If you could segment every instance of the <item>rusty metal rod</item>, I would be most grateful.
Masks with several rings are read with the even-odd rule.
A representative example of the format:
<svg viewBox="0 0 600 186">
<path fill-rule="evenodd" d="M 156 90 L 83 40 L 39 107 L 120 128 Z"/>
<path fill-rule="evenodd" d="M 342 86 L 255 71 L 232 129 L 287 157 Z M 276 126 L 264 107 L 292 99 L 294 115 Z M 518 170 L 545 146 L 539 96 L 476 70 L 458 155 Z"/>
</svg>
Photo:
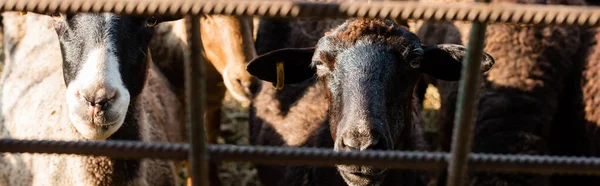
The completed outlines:
<svg viewBox="0 0 600 186">
<path fill-rule="evenodd" d="M 526 24 L 558 24 L 600 26 L 600 7 L 522 4 L 500 3 L 489 4 L 483 3 L 418 2 L 410 1 L 376 1 L 372 2 L 362 1 L 313 2 L 286 1 L 274 0 L 267 1 L 263 0 L 181 0 L 131 0 L 127 1 L 119 0 L 29 0 L 2 0 L 0 4 L 0 11 L 28 11 L 41 13 L 48 12 L 112 12 L 122 14 L 151 15 L 176 15 L 180 16 L 187 15 L 216 14 L 246 16 L 306 17 L 362 17 L 392 19 L 416 19 L 440 21 L 478 21 L 492 23 L 500 22 Z"/>
<path fill-rule="evenodd" d="M 307 165 L 330 166 L 338 164 L 348 164 L 365 165 L 377 167 L 404 168 L 429 171 L 439 171 L 445 167 L 450 153 L 426 152 L 386 151 L 342 152 L 336 152 L 330 149 L 251 146 L 213 145 L 208 144 L 207 149 L 212 161 L 245 161 L 260 164 L 287 165 Z M 64 141 L 30 140 L 0 139 L 0 152 L 9 153 L 73 154 L 81 155 L 106 156 L 118 158 L 139 159 L 143 158 L 184 160 L 188 157 L 189 145 L 184 143 L 153 143 L 133 141 Z M 540 156 L 520 155 L 499 155 L 474 153 L 469 155 L 469 163 L 473 171 L 526 173 L 545 174 L 575 174 L 600 175 L 600 158 L 581 157 Z"/>
<path fill-rule="evenodd" d="M 156 142 L 148 143 L 148 142 L 116 140 L 98 141 L 66 141 L 44 140 L 27 140 L 5 139 L 0 139 L 0 152 L 9 153 L 18 153 L 69 154 L 116 157 L 119 158 L 146 158 L 169 159 L 185 160 L 188 157 L 189 145 L 185 143 L 174 143 Z"/>
<path fill-rule="evenodd" d="M 448 168 L 447 186 L 464 186 L 468 165 L 468 156 L 471 151 L 472 142 L 475 119 L 477 114 L 477 103 L 478 101 L 477 92 L 480 82 L 480 68 L 483 52 L 486 28 L 486 23 L 477 21 L 472 23 L 466 57 L 464 60 L 459 85 L 457 101 L 453 131 L 450 161 Z"/>
<path fill-rule="evenodd" d="M 185 60 L 185 88 L 187 124 L 188 124 L 190 150 L 188 158 L 191 166 L 191 180 L 193 186 L 208 186 L 208 165 L 209 161 L 206 155 L 206 142 L 204 122 L 204 115 L 206 108 L 206 92 L 205 69 L 204 53 L 200 33 L 200 16 L 193 15 L 186 17 L 186 22 L 188 41 L 190 49 L 189 52 L 189 59 Z"/>
</svg>

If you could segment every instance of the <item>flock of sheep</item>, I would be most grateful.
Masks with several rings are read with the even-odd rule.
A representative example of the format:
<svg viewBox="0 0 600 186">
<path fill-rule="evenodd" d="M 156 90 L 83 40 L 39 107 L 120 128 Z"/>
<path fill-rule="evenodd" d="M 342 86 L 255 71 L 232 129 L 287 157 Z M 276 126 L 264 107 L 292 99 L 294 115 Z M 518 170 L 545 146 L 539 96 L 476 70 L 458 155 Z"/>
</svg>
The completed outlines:
<svg viewBox="0 0 600 186">
<path fill-rule="evenodd" d="M 252 145 L 331 148 L 338 151 L 359 150 L 449 151 L 460 75 L 471 23 L 467 22 L 421 22 L 417 28 L 402 21 L 367 19 L 306 19 L 256 18 L 257 24 L 247 17 L 204 15 L 201 20 L 201 35 L 206 56 L 207 96 L 206 129 L 208 143 L 216 143 L 220 132 L 222 102 L 227 90 L 237 101 L 249 103 L 249 140 Z M 5 64 L 0 81 L 0 134 L 1 138 L 61 140 L 117 140 L 186 142 L 183 64 L 189 49 L 184 20 L 179 18 L 127 16 L 109 13 L 83 14 L 3 12 L 2 17 Z M 478 92 L 478 103 L 473 152 L 509 154 L 596 156 L 600 153 L 600 136 L 596 136 L 600 125 L 600 49 L 596 41 L 600 36 L 595 27 L 540 25 L 488 24 L 480 71 L 482 79 Z M 130 160 L 74 155 L 30 154 L 5 154 L 0 155 L 0 186 L 39 185 L 93 185 L 170 186 L 184 183 L 177 174 L 181 162 L 148 159 Z M 446 174 L 343 165 L 328 167 L 256 165 L 260 182 L 264 185 L 445 185 Z M 468 185 L 600 185 L 600 177 L 495 173 L 472 173 L 468 179 Z M 434 143 L 425 140 L 419 114 L 423 108 L 424 90 L 430 84 L 436 86 L 441 96 L 440 114 L 437 120 L 440 140 Z M 493 3 L 531 3 L 593 6 L 595 2 L 580 0 L 497 0 Z M 220 185 L 216 163 L 211 163 L 210 183 Z M 284 78 L 277 76 L 277 67 L 283 63 Z M 420 0 L 433 3 L 464 0 Z M 283 89 L 274 89 L 277 83 L 283 83 Z"/>
</svg>

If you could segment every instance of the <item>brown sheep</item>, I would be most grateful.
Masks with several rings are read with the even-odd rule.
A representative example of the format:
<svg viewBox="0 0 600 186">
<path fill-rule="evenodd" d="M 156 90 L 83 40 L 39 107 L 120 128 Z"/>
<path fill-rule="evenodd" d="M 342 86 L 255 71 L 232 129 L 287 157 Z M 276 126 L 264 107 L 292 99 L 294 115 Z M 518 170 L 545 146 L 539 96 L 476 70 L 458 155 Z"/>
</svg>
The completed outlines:
<svg viewBox="0 0 600 186">
<path fill-rule="evenodd" d="M 6 68 L 2 73 L 2 107 L 0 131 L 2 138 L 61 140 L 120 140 L 178 142 L 182 140 L 180 125 L 184 122 L 176 115 L 184 110 L 175 94 L 168 89 L 169 83 L 152 62 L 147 46 L 152 36 L 152 27 L 162 21 L 151 18 L 119 16 L 110 13 L 65 15 L 56 13 L 52 17 L 32 13 L 22 16 L 14 12 L 4 12 Z M 0 185 L 6 186 L 31 185 L 176 185 L 179 181 L 173 161 L 145 159 L 141 160 L 126 160 L 113 158 L 72 155 L 38 154 L 3 154 L 0 158 Z"/>
<path fill-rule="evenodd" d="M 207 68 L 207 86 L 215 86 L 215 95 L 218 95 L 219 100 L 209 97 L 209 105 L 215 105 L 222 100 L 222 96 L 219 92 L 229 91 L 235 99 L 241 102 L 249 102 L 251 95 L 251 89 L 257 80 L 245 71 L 246 62 L 256 57 L 256 52 L 254 48 L 254 42 L 252 34 L 253 30 L 252 18 L 248 17 L 229 16 L 219 15 L 202 15 L 201 20 L 201 33 L 203 46 L 206 54 Z M 185 56 L 184 52 L 188 49 L 186 28 L 184 19 L 173 21 L 158 25 L 150 45 L 152 52 L 156 54 L 153 59 L 161 70 L 163 70 L 175 88 L 181 95 L 181 99 L 183 99 L 183 63 Z M 212 93 L 213 87 L 207 87 Z"/>
<path fill-rule="evenodd" d="M 600 156 L 600 136 L 597 135 L 600 124 L 600 97 L 600 87 L 598 83 L 600 80 L 599 70 L 600 64 L 600 45 L 597 44 L 600 39 L 600 27 L 586 28 L 581 37 L 582 42 L 578 56 L 581 63 L 574 64 L 573 71 L 565 88 L 565 97 L 562 102 L 556 117 L 556 121 L 553 126 L 551 142 L 553 154 L 576 156 L 589 156 L 596 157 Z M 571 176 L 555 176 L 552 180 L 552 185 L 569 185 L 575 183 L 578 185 L 596 185 L 600 184 L 600 176 L 593 176 L 573 175 Z"/>
<path fill-rule="evenodd" d="M 461 61 L 466 52 L 465 47 L 458 45 L 439 45 L 435 46 L 421 45 L 419 38 L 404 27 L 399 26 L 391 21 L 364 19 L 350 19 L 321 38 L 315 48 L 287 48 L 273 51 L 258 57 L 250 62 L 247 68 L 250 73 L 264 81 L 252 103 L 251 112 L 251 143 L 255 145 L 332 148 L 338 151 L 359 150 L 424 150 L 425 145 L 420 127 L 414 120 L 418 117 L 413 100 L 413 89 L 422 73 L 450 81 L 457 81 L 462 67 Z M 424 185 L 426 181 L 414 171 L 380 169 L 363 166 L 340 165 L 335 168 L 309 167 L 288 167 L 259 165 L 258 169 L 261 182 L 266 185 L 306 185 L 310 184 L 337 185 Z M 276 82 L 275 62 L 283 61 L 285 69 L 285 88 L 275 92 L 272 85 Z M 486 53 L 482 59 L 482 72 L 486 71 L 493 65 L 494 59 Z"/>
<path fill-rule="evenodd" d="M 479 92 L 479 104 L 473 146 L 473 152 L 509 154 L 547 154 L 566 155 L 566 151 L 558 149 L 562 145 L 567 144 L 576 145 L 577 137 L 564 137 L 572 135 L 576 127 L 563 125 L 571 122 L 560 119 L 561 115 L 568 115 L 564 106 L 571 98 L 568 87 L 569 79 L 578 62 L 579 49 L 582 45 L 582 30 L 576 27 L 545 25 L 488 24 L 485 45 L 485 49 L 497 59 L 495 67 L 483 75 L 483 80 Z M 424 23 L 418 35 L 429 40 L 423 42 L 427 44 L 448 43 L 462 44 L 467 42 L 471 24 L 466 22 L 455 22 L 453 23 Z M 438 80 L 436 84 L 440 92 L 442 105 L 440 112 L 441 150 L 449 151 L 451 140 L 456 103 L 457 83 Z M 470 185 L 548 185 L 548 177 L 529 174 L 506 174 L 476 173 L 470 181 Z M 581 0 L 544 1 L 522 0 L 499 0 L 492 3 L 527 3 L 581 5 L 585 3 Z M 442 186 L 446 178 L 442 176 L 440 181 Z M 446 2 L 463 0 L 443 0 Z"/>
<path fill-rule="evenodd" d="M 254 41 L 252 35 L 253 27 L 251 17 L 244 17 L 217 15 L 202 15 L 201 20 L 201 37 L 205 53 L 206 67 L 205 71 L 207 95 L 207 110 L 205 115 L 206 119 L 207 142 L 215 145 L 220 134 L 221 118 L 221 106 L 227 89 L 235 99 L 244 103 L 249 102 L 251 89 L 256 87 L 257 80 L 245 70 L 246 62 L 257 56 L 253 46 Z M 172 85 L 172 89 L 176 92 L 180 100 L 184 103 L 184 61 L 189 50 L 187 39 L 185 20 L 167 22 L 157 26 L 150 44 L 150 49 L 153 59 Z M 218 177 L 218 170 L 217 163 L 211 163 L 210 177 L 212 185 L 220 185 Z M 184 118 L 184 113 L 180 113 L 180 117 Z"/>
</svg>

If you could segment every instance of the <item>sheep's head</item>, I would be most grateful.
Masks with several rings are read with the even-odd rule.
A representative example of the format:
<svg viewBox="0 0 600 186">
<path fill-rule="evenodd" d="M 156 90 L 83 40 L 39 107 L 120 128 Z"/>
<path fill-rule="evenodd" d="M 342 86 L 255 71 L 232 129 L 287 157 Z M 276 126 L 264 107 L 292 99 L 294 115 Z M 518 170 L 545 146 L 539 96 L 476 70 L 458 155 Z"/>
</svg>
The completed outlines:
<svg viewBox="0 0 600 186">
<path fill-rule="evenodd" d="M 66 98 L 70 118 L 73 125 L 82 136 L 88 139 L 107 139 L 122 126 L 128 111 L 130 103 L 140 94 L 144 86 L 145 82 L 149 56 L 147 52 L 149 42 L 152 37 L 153 27 L 163 20 L 152 17 L 122 16 L 110 13 L 83 13 L 71 15 L 55 13 L 51 15 L 54 19 L 54 26 L 60 42 L 64 80 L 67 87 Z"/>
<path fill-rule="evenodd" d="M 254 41 L 252 37 L 252 17 L 245 17 L 222 15 L 211 15 L 203 18 L 201 23 L 202 25 L 202 39 L 207 59 L 222 75 L 223 81 L 225 86 L 230 93 L 232 97 L 241 102 L 245 103 L 249 102 L 255 87 L 258 81 L 255 77 L 249 74 L 245 69 L 246 63 L 257 56 L 254 46 Z"/>
<path fill-rule="evenodd" d="M 327 89 L 327 95 L 329 103 L 329 116 L 331 136 L 334 141 L 334 150 L 340 151 L 387 150 L 405 149 L 410 138 L 412 106 L 411 101 L 413 89 L 422 72 L 437 78 L 450 81 L 459 80 L 462 66 L 461 62 L 466 53 L 465 47 L 458 45 L 444 45 L 430 46 L 422 45 L 419 38 L 414 34 L 390 21 L 359 19 L 347 21 L 319 40 L 316 48 L 284 49 L 274 51 L 258 57 L 249 63 L 247 70 L 260 79 L 271 82 L 277 82 L 276 63 L 283 64 L 283 83 L 297 83 L 316 76 Z M 387 169 L 381 169 L 365 166 L 338 165 L 337 168 L 348 185 L 377 185 L 383 182 L 387 173 Z M 495 61 L 488 53 L 482 57 L 482 72 L 489 70 Z"/>
</svg>

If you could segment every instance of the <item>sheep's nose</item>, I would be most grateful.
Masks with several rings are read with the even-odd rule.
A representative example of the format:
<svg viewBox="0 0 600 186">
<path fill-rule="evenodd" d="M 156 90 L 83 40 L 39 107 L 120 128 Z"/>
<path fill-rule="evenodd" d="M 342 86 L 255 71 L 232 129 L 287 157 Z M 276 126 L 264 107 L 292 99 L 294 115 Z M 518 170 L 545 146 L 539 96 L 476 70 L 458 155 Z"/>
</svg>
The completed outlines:
<svg viewBox="0 0 600 186">
<path fill-rule="evenodd" d="M 91 93 L 85 94 L 85 92 L 83 91 L 78 91 L 77 93 L 78 95 L 83 97 L 86 103 L 88 109 L 88 113 L 92 118 L 100 112 L 106 109 L 108 105 L 112 103 L 116 98 L 118 93 L 116 89 L 109 89 L 105 88 L 98 91 Z"/>
<path fill-rule="evenodd" d="M 342 136 L 341 143 L 342 149 L 351 150 L 384 150 L 388 149 L 388 147 L 385 142 L 385 141 L 380 134 L 376 133 L 372 133 L 369 135 L 360 134 L 352 133 L 346 133 L 346 134 Z"/>
</svg>

